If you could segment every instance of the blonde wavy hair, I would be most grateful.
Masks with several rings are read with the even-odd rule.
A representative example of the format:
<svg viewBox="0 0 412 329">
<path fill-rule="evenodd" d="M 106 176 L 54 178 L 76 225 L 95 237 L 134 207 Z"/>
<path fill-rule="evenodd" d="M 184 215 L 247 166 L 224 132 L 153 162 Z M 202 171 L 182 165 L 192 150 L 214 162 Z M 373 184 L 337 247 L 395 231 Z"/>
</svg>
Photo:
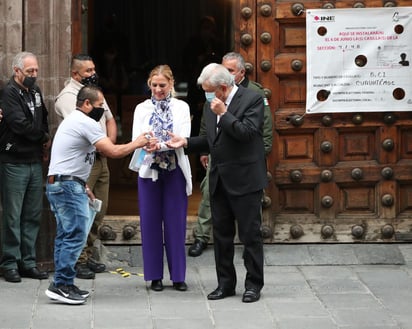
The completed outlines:
<svg viewBox="0 0 412 329">
<path fill-rule="evenodd" d="M 166 64 L 161 64 L 163 65 L 159 65 L 152 69 L 152 70 L 149 75 L 147 82 L 149 89 L 151 85 L 151 81 L 154 75 L 161 75 L 165 77 L 172 85 L 171 92 L 171 96 L 175 98 L 175 93 L 174 84 L 175 82 L 173 74 L 171 68 Z"/>
</svg>

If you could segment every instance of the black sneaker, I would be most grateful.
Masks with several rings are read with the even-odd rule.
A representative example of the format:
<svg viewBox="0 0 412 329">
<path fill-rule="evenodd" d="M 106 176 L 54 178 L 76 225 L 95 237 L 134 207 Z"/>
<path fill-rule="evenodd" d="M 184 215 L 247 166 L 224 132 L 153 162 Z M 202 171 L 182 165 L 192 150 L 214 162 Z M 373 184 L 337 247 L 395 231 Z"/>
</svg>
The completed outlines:
<svg viewBox="0 0 412 329">
<path fill-rule="evenodd" d="M 50 299 L 59 301 L 67 304 L 71 304 L 73 305 L 78 304 L 82 304 L 86 302 L 86 298 L 82 297 L 82 296 L 75 292 L 72 286 L 60 285 L 61 286 L 56 286 L 52 282 L 49 287 L 46 291 L 45 293 Z"/>
<path fill-rule="evenodd" d="M 69 286 L 70 289 L 76 293 L 84 298 L 85 298 L 89 297 L 90 293 L 90 292 L 86 290 L 82 290 L 75 285 L 73 285 Z"/>
</svg>

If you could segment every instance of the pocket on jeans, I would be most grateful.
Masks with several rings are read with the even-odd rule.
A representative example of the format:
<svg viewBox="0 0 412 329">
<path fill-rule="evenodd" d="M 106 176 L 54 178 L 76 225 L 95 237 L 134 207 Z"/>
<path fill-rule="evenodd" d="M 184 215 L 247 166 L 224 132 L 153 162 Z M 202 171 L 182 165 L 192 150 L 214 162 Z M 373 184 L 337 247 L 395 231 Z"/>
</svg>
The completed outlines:
<svg viewBox="0 0 412 329">
<path fill-rule="evenodd" d="M 49 201 L 51 210 L 55 213 L 58 207 L 59 209 L 59 204 L 64 204 L 64 199 L 65 201 L 64 194 L 64 189 L 58 184 L 52 184 L 46 186 L 46 195 Z"/>
<path fill-rule="evenodd" d="M 65 193 L 63 187 L 58 184 L 54 183 L 56 184 L 48 184 L 46 187 L 46 193 L 50 195 L 57 195 Z"/>
</svg>

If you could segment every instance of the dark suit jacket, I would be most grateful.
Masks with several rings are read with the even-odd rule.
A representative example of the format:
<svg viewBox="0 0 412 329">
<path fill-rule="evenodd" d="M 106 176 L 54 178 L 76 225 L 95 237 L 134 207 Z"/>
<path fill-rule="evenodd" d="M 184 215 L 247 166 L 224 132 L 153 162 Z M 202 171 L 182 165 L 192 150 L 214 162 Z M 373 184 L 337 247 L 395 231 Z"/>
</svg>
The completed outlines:
<svg viewBox="0 0 412 329">
<path fill-rule="evenodd" d="M 264 106 L 262 96 L 251 90 L 240 85 L 225 113 L 217 125 L 217 116 L 211 111 L 210 106 L 205 106 L 203 115 L 206 127 L 206 136 L 196 136 L 188 139 L 187 152 L 210 152 L 211 158 L 209 181 L 210 193 L 213 194 L 220 179 L 226 191 L 233 195 L 242 195 L 261 190 L 267 186 L 267 181 L 264 146 L 262 136 Z"/>
</svg>

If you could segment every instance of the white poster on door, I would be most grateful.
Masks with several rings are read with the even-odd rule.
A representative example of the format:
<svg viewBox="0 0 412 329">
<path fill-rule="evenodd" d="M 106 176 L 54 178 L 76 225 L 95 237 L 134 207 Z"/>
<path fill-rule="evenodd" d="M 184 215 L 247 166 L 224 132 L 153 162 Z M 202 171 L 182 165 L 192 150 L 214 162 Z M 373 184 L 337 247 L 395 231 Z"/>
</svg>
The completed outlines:
<svg viewBox="0 0 412 329">
<path fill-rule="evenodd" d="M 387 8 L 331 9 L 307 9 L 306 14 L 307 48 L 307 84 L 306 113 L 360 112 L 395 111 L 412 111 L 412 7 L 389 7 Z"/>
</svg>

